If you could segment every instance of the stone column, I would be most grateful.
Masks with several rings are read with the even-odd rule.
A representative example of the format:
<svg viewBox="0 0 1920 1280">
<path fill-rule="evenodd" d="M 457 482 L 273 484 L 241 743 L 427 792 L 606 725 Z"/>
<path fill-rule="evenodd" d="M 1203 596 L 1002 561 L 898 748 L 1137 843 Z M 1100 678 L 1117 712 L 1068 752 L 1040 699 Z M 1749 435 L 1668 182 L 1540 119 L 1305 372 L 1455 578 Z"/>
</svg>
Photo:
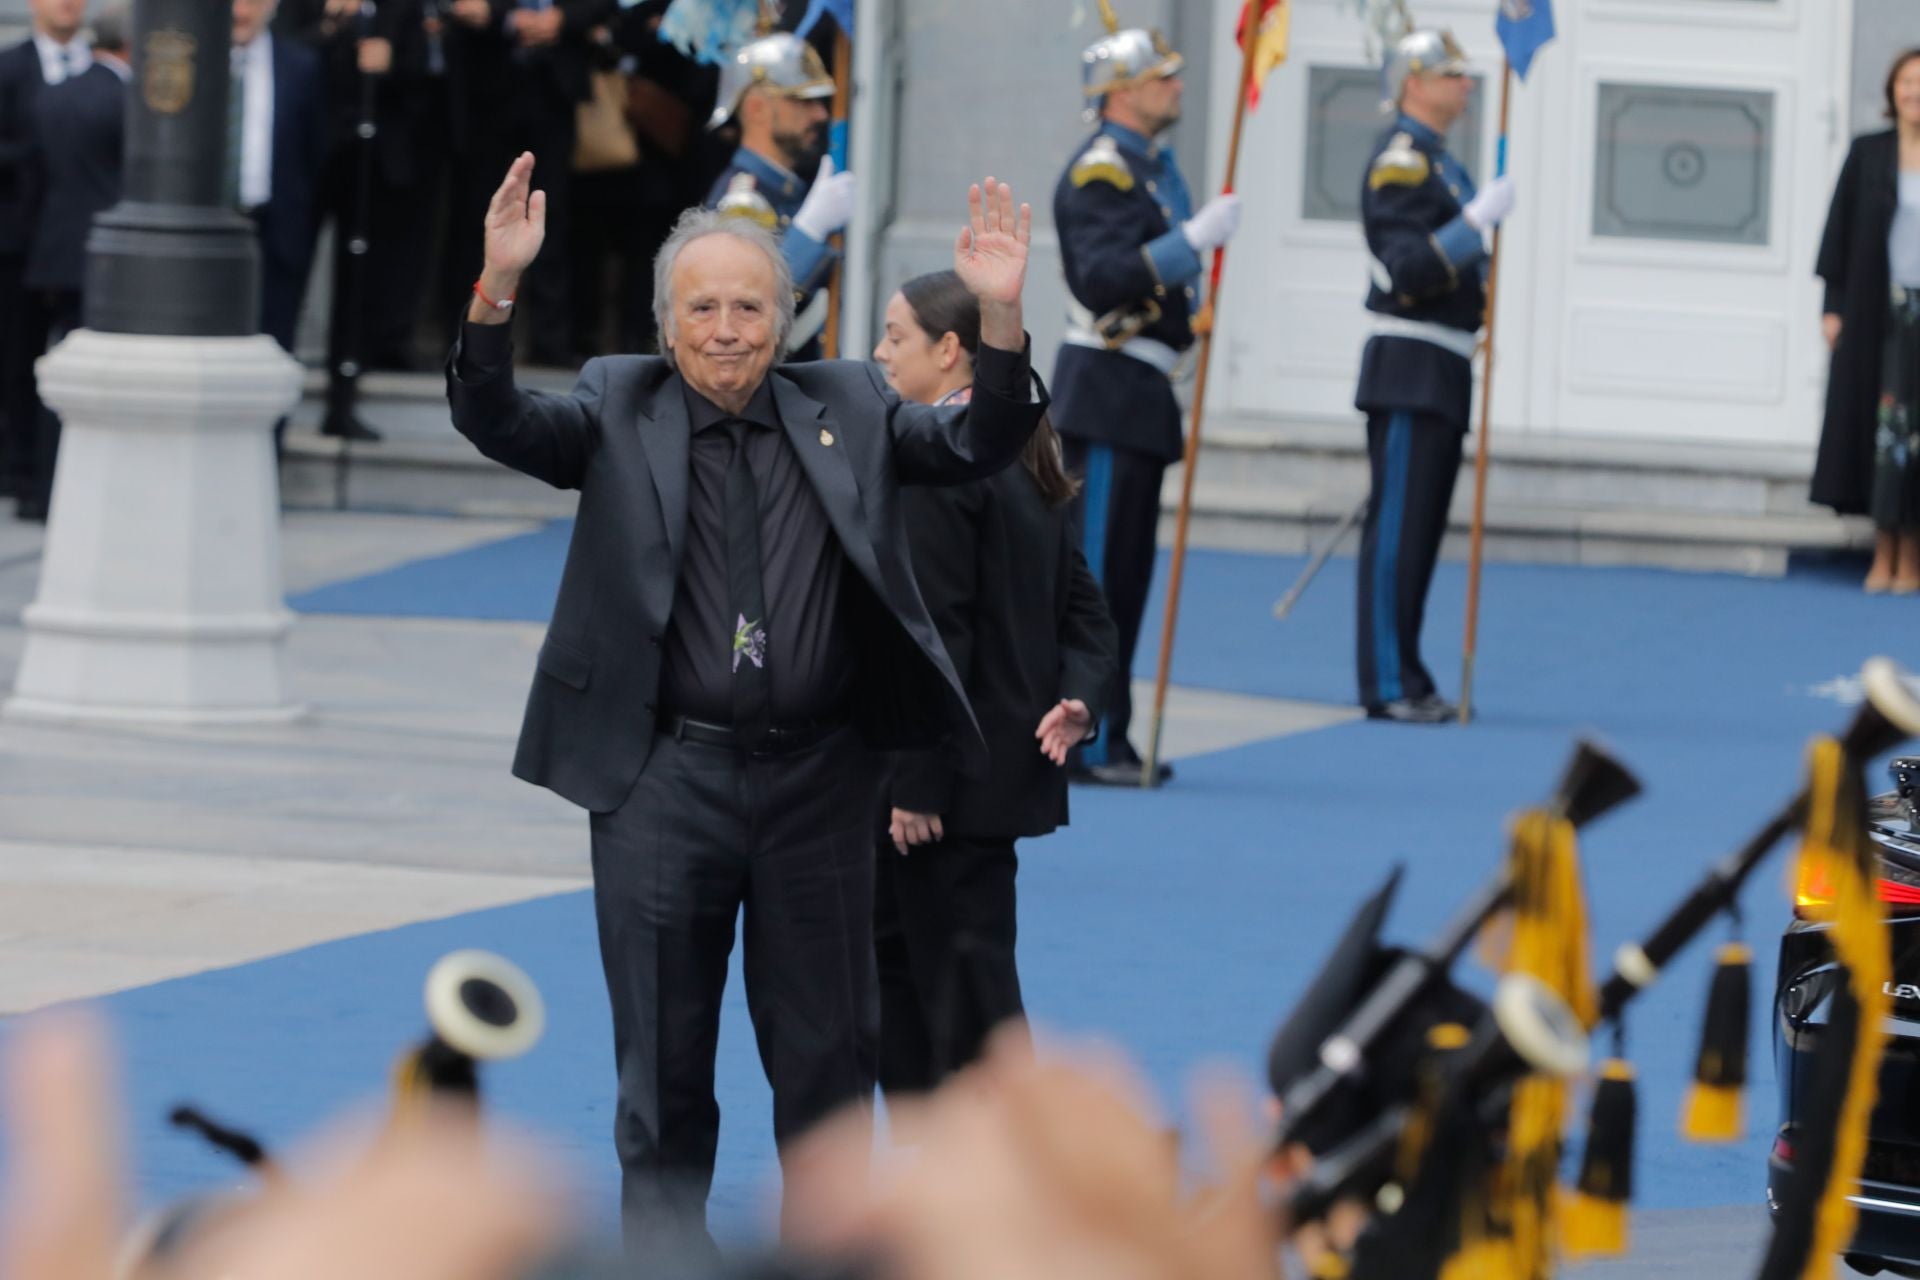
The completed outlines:
<svg viewBox="0 0 1920 1280">
<path fill-rule="evenodd" d="M 129 94 L 125 199 L 97 219 L 89 243 L 85 324 L 38 363 L 41 397 L 64 421 L 37 598 L 25 611 L 26 645 L 6 716 L 70 721 L 199 724 L 282 721 L 302 713 L 283 687 L 282 654 L 290 624 L 280 580 L 278 495 L 271 427 L 298 401 L 302 371 L 258 326 L 258 254 L 250 221 L 221 204 L 227 151 L 230 20 L 227 5 L 199 0 L 138 0 L 134 24 L 134 80 Z"/>
</svg>

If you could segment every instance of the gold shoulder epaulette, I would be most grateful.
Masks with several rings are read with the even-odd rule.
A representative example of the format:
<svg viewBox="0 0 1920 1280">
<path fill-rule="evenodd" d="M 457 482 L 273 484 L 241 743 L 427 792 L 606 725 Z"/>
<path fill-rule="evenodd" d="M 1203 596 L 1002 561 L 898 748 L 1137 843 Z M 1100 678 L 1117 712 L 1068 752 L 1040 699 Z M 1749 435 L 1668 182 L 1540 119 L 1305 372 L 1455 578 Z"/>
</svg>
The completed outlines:
<svg viewBox="0 0 1920 1280">
<path fill-rule="evenodd" d="M 1426 181 L 1431 171 L 1430 162 L 1426 154 L 1416 147 L 1410 134 L 1401 131 L 1393 137 L 1386 148 L 1376 157 L 1369 171 L 1368 183 L 1371 190 L 1378 190 L 1387 186 L 1418 186 Z"/>
<path fill-rule="evenodd" d="M 768 200 L 759 192 L 753 174 L 742 172 L 732 178 L 725 193 L 717 203 L 715 210 L 725 216 L 746 218 L 770 230 L 777 230 L 779 223 L 778 215 Z"/>
<path fill-rule="evenodd" d="M 1087 149 L 1076 159 L 1070 171 L 1070 179 L 1076 190 L 1095 182 L 1105 182 L 1123 192 L 1131 191 L 1135 184 L 1135 178 L 1116 144 L 1110 136 L 1103 134 L 1094 139 Z"/>
</svg>

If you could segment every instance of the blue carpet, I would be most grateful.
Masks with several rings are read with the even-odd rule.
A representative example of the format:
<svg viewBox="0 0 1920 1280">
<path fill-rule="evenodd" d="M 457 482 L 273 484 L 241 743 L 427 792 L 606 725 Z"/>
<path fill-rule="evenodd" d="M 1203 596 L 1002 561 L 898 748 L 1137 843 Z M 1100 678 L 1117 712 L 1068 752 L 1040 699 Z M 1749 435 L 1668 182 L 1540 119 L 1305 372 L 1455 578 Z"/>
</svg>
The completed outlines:
<svg viewBox="0 0 1920 1280">
<path fill-rule="evenodd" d="M 1056 1031 L 1096 1033 L 1125 1045 L 1172 1100 L 1196 1062 L 1218 1057 L 1255 1068 L 1272 1025 L 1309 977 L 1357 899 L 1396 861 L 1409 868 L 1390 936 L 1418 942 L 1496 865 L 1503 816 L 1545 795 L 1576 732 L 1602 733 L 1649 784 L 1645 798 L 1597 825 L 1586 842 L 1597 956 L 1647 929 L 1712 859 L 1744 838 L 1793 788 L 1806 735 L 1840 725 L 1845 713 L 1813 687 L 1851 672 L 1873 651 L 1912 659 L 1915 607 L 1812 574 L 1765 582 L 1725 576 L 1492 565 L 1486 576 L 1474 729 L 1412 729 L 1357 723 L 1181 762 L 1178 785 L 1156 794 L 1075 792 L 1073 828 L 1029 848 L 1022 878 L 1021 965 L 1032 1011 Z M 575 894 L 322 946 L 272 960 L 125 993 L 105 1002 L 125 1037 L 144 1195 L 155 1198 L 222 1179 L 225 1167 L 156 1123 L 169 1103 L 188 1096 L 283 1143 L 334 1108 L 376 1090 L 397 1048 L 421 1029 L 416 983 L 435 957 L 454 946 L 494 946 L 525 964 L 552 1001 L 550 1033 L 537 1052 L 490 1075 L 497 1107 L 553 1135 L 582 1162 L 596 1216 L 610 1214 L 615 1193 L 610 1146 L 611 1056 L 588 898 Z M 1298 559 L 1200 552 L 1190 562 L 1174 675 L 1184 684 L 1346 703 L 1351 699 L 1353 563 L 1336 560 L 1287 624 L 1271 619 L 1270 605 L 1299 567 Z M 1641 1202 L 1667 1209 L 1755 1202 L 1774 1110 L 1768 1017 L 1755 1015 L 1751 1138 L 1722 1148 L 1684 1145 L 1673 1135 L 1705 994 L 1708 946 L 1698 946 L 1630 1017 L 1628 1043 L 1642 1076 Z M 306 611 L 543 619 L 552 597 L 568 527 L 559 523 L 537 533 L 311 592 L 295 603 Z M 769 1107 L 736 976 L 724 1016 L 718 1087 L 725 1117 L 714 1200 L 717 1225 L 733 1236 L 764 1231 L 772 1160 Z M 1463 570 L 1442 565 L 1433 593 L 1427 657 L 1445 689 L 1457 682 Z M 1764 1011 L 1771 944 L 1786 916 L 1776 862 L 1749 887 L 1747 917 Z M 1138 671 L 1153 672 L 1157 601 Z"/>
</svg>

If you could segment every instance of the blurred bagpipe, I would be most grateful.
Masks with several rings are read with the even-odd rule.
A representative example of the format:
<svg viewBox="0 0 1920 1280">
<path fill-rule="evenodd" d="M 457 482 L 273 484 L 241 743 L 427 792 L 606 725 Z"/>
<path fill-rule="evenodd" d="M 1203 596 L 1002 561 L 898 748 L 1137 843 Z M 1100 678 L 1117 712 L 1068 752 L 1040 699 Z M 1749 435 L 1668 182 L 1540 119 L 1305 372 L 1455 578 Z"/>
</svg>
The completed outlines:
<svg viewBox="0 0 1920 1280">
<path fill-rule="evenodd" d="M 463 949 L 442 957 L 429 971 L 423 992 L 430 1033 L 400 1056 L 392 1069 L 389 1126 L 402 1127 L 429 1105 L 477 1114 L 480 1102 L 480 1063 L 515 1058 L 529 1051 L 543 1035 L 546 1014 L 538 988 L 522 970 L 495 953 Z M 165 1271 L 182 1251 L 251 1206 L 257 1192 L 250 1188 L 193 1197 L 162 1209 L 137 1230 L 123 1253 L 118 1275 L 127 1280 Z M 261 1186 L 271 1186 L 283 1175 L 262 1142 L 252 1135 L 213 1120 L 197 1108 L 181 1104 L 169 1113 L 170 1124 L 197 1134 L 218 1149 L 233 1156 L 255 1174 Z"/>
<path fill-rule="evenodd" d="M 1748 842 L 1719 860 L 1642 941 L 1621 946 L 1603 984 L 1589 979 L 1585 903 L 1575 833 L 1640 791 L 1634 776 L 1597 746 L 1581 742 L 1548 804 L 1514 816 L 1506 862 L 1423 951 L 1387 948 L 1377 939 L 1399 879 L 1398 869 L 1364 904 L 1271 1043 L 1267 1075 L 1281 1107 L 1274 1145 L 1302 1175 L 1280 1193 L 1286 1232 L 1325 1219 L 1336 1203 L 1356 1204 L 1367 1222 L 1349 1246 L 1315 1258 L 1314 1275 L 1372 1280 L 1535 1280 L 1552 1274 L 1559 1259 L 1624 1252 L 1638 1104 L 1624 1049 L 1625 1011 L 1716 918 L 1728 917 L 1737 937 L 1720 948 L 1681 1130 L 1692 1141 L 1729 1141 L 1739 1137 L 1749 1023 L 1749 951 L 1737 938 L 1741 886 L 1790 831 L 1802 832 L 1798 880 L 1830 926 L 1830 941 L 1845 975 L 1814 1068 L 1814 1121 L 1777 1209 L 1761 1280 L 1822 1274 L 1848 1241 L 1883 1035 L 1889 956 L 1883 904 L 1876 897 L 1863 766 L 1920 732 L 1920 702 L 1893 661 L 1876 657 L 1862 669 L 1863 702 L 1841 734 L 1812 740 L 1804 785 Z M 1584 1156 L 1573 1188 L 1558 1187 L 1570 1087 L 1588 1069 L 1590 1040 L 1609 1028 L 1615 1052 L 1595 1073 Z M 1476 940 L 1498 976 L 1486 1000 L 1453 982 L 1452 967 Z"/>
</svg>

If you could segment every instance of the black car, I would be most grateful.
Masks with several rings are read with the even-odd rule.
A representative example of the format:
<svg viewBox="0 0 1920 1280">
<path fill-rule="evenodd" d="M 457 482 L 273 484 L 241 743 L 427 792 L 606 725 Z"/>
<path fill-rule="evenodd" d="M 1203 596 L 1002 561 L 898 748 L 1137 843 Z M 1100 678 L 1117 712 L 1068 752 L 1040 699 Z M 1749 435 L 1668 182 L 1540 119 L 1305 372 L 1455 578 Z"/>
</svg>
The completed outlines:
<svg viewBox="0 0 1920 1280">
<path fill-rule="evenodd" d="M 1868 1153 L 1854 1201 L 1859 1211 L 1858 1228 L 1845 1260 L 1862 1273 L 1920 1277 L 1920 756 L 1893 761 L 1895 789 L 1870 801 L 1871 833 L 1880 854 L 1878 892 L 1888 907 L 1892 949 L 1890 1037 L 1882 1060 L 1879 1097 L 1871 1122 Z M 1797 1125 L 1819 1035 L 1827 1021 L 1837 970 L 1822 921 L 1805 918 L 1811 895 L 1819 886 L 1800 886 L 1794 919 L 1782 939 L 1774 1006 L 1774 1050 L 1780 1090 L 1780 1125 L 1769 1156 L 1768 1201 L 1772 1209 L 1793 1161 Z"/>
</svg>

